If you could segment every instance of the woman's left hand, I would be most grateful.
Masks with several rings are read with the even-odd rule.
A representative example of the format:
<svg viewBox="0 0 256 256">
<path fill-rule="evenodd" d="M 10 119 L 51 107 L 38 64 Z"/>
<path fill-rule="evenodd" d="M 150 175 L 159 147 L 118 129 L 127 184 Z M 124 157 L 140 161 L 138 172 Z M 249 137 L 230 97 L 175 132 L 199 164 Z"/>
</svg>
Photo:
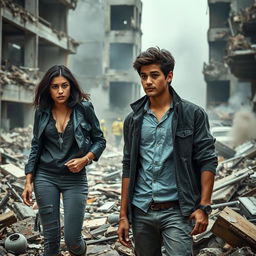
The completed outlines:
<svg viewBox="0 0 256 256">
<path fill-rule="evenodd" d="M 83 158 L 78 158 L 72 159 L 65 163 L 65 164 L 71 172 L 76 173 L 80 172 L 88 163 L 87 164 L 88 160 L 86 158 L 82 157 Z"/>
</svg>

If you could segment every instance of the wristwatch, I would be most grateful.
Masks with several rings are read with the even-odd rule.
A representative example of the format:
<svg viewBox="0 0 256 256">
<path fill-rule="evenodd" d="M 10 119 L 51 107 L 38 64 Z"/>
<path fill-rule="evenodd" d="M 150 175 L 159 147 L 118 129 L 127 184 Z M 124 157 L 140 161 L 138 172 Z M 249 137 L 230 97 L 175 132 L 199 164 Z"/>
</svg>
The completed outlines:
<svg viewBox="0 0 256 256">
<path fill-rule="evenodd" d="M 206 215 L 208 215 L 212 212 L 212 208 L 211 205 L 204 205 L 198 204 L 200 205 L 196 208 L 199 209 L 200 209 L 205 212 Z"/>
</svg>

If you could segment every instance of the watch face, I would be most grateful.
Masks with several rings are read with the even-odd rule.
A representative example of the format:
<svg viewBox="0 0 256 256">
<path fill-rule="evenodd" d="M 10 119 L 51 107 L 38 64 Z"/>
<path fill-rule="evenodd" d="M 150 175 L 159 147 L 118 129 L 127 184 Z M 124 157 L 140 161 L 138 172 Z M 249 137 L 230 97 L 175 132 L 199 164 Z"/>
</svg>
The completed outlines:
<svg viewBox="0 0 256 256">
<path fill-rule="evenodd" d="M 200 205 L 199 209 L 203 210 L 208 216 L 212 211 L 211 205 Z"/>
<path fill-rule="evenodd" d="M 206 205 L 208 206 L 205 206 L 205 211 L 208 216 L 211 212 L 212 210 L 212 209 L 210 205 Z"/>
</svg>

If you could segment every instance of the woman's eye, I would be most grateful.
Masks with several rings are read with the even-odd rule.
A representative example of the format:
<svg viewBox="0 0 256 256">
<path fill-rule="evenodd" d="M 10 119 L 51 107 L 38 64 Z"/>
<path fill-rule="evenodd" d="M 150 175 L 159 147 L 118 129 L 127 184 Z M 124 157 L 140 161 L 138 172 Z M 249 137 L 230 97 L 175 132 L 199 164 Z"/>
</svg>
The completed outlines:
<svg viewBox="0 0 256 256">
<path fill-rule="evenodd" d="M 58 89 L 58 86 L 56 85 L 52 85 L 51 88 L 54 89 Z"/>
</svg>

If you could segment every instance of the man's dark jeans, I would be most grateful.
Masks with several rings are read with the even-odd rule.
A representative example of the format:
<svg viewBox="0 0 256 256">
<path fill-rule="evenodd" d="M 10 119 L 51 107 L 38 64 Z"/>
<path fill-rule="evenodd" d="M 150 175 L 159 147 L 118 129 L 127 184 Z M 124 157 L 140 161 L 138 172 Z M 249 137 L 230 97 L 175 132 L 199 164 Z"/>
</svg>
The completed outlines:
<svg viewBox="0 0 256 256">
<path fill-rule="evenodd" d="M 192 256 L 192 237 L 190 234 L 192 230 L 192 223 L 189 219 L 182 216 L 178 205 L 167 209 L 156 211 L 150 210 L 146 213 L 133 205 L 132 210 L 132 226 L 133 234 L 135 242 L 135 251 L 137 256 L 162 256 L 161 249 L 163 243 L 166 251 L 166 256 Z"/>
</svg>

